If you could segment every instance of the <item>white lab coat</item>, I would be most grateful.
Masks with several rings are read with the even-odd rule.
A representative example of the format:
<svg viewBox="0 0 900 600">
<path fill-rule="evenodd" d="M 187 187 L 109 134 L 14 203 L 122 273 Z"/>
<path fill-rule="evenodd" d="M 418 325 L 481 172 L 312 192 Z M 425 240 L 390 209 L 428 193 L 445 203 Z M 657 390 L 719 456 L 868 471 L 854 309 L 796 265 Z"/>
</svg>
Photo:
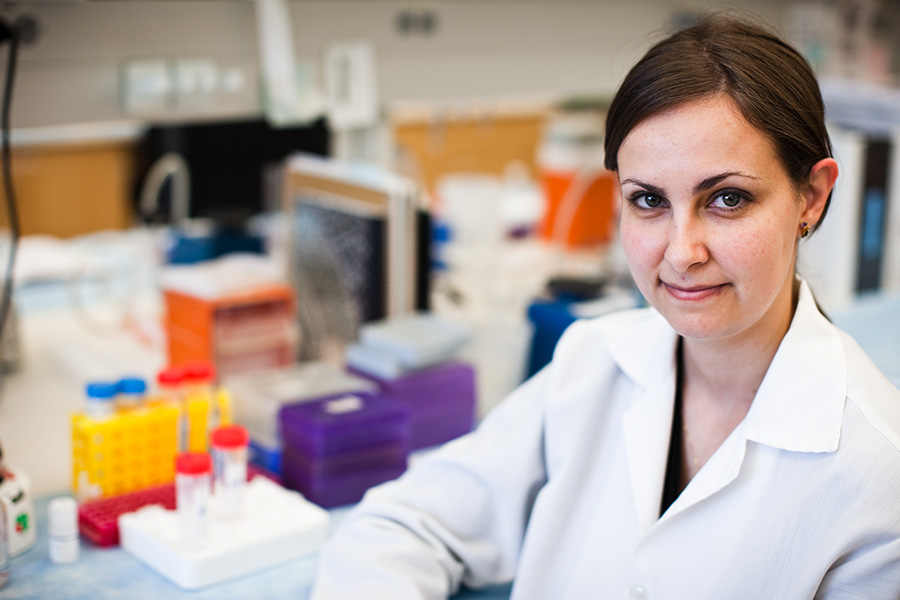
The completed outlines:
<svg viewBox="0 0 900 600">
<path fill-rule="evenodd" d="M 514 580 L 514 600 L 650 598 L 678 600 L 711 598 L 767 600 L 834 599 L 897 600 L 900 596 L 900 395 L 849 336 L 832 325 L 817 311 L 808 287 L 802 283 L 797 311 L 747 415 L 662 517 L 659 513 L 673 414 L 676 335 L 659 314 L 648 308 L 575 323 L 560 340 L 552 363 L 496 407 L 475 432 L 426 457 L 399 480 L 376 488 L 348 515 L 321 555 L 314 600 L 446 598 L 462 583 L 475 586 Z"/>
</svg>

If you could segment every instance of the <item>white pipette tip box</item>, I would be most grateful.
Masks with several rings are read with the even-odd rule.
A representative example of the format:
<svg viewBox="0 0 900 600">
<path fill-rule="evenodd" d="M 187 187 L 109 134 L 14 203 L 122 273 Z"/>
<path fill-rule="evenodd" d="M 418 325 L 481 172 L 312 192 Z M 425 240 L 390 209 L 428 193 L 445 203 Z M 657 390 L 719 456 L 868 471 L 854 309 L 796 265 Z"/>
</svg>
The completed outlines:
<svg viewBox="0 0 900 600">
<path fill-rule="evenodd" d="M 262 477 L 255 477 L 245 488 L 243 517 L 239 520 L 221 521 L 211 512 L 208 535 L 201 548 L 188 548 L 182 543 L 178 511 L 168 510 L 158 505 L 147 506 L 135 512 L 121 515 L 118 520 L 122 547 L 140 560 L 183 589 L 191 590 L 212 585 L 317 552 L 327 537 L 330 516 L 327 511 L 308 501 L 299 493 L 285 489 Z"/>
</svg>

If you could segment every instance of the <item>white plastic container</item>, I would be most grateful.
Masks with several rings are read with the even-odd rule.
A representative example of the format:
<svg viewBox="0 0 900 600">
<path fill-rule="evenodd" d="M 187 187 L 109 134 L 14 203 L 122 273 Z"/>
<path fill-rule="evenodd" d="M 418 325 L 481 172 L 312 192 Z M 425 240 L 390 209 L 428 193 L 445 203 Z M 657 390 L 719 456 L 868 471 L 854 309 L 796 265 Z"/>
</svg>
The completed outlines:
<svg viewBox="0 0 900 600">
<path fill-rule="evenodd" d="M 177 514 L 158 505 L 147 506 L 135 512 L 123 514 L 118 518 L 121 546 L 128 552 L 182 588 L 192 590 L 246 575 L 277 564 L 309 556 L 319 550 L 328 533 L 330 516 L 327 511 L 311 503 L 298 493 L 283 488 L 263 477 L 256 477 L 246 485 L 245 493 L 246 510 L 243 519 L 228 522 L 212 519 L 207 545 L 200 548 L 185 548 L 181 542 Z"/>
<path fill-rule="evenodd" d="M 79 540 L 78 517 L 78 509 L 77 502 L 71 497 L 64 496 L 52 499 L 48 506 L 49 524 L 49 553 L 51 561 L 55 563 L 69 563 L 77 561 L 80 547 Z"/>
<path fill-rule="evenodd" d="M 8 542 L 8 550 L 10 557 L 16 557 L 33 547 L 37 540 L 37 531 L 34 507 L 31 492 L 30 480 L 24 472 L 11 465 L 4 466 L 5 477 L 0 485 L 0 501 L 5 505 Z"/>
</svg>

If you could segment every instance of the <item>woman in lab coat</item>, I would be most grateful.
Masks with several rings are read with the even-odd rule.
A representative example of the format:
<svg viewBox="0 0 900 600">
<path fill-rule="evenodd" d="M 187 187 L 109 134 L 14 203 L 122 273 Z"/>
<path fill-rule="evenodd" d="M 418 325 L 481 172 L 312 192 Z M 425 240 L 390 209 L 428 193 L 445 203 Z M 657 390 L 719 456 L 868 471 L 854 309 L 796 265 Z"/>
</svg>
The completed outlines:
<svg viewBox="0 0 900 600">
<path fill-rule="evenodd" d="M 622 200 L 620 234 L 632 275 L 651 307 L 573 324 L 560 341 L 551 364 L 510 395 L 474 432 L 425 458 L 399 480 L 376 488 L 350 513 L 322 553 L 314 599 L 443 599 L 460 588 L 514 580 L 512 597 L 518 600 L 570 598 L 884 599 L 900 599 L 900 395 L 848 335 L 834 327 L 818 310 L 808 286 L 794 274 L 797 247 L 823 219 L 838 172 L 824 124 L 821 96 L 809 66 L 795 50 L 761 27 L 715 16 L 659 42 L 628 74 L 607 113 L 606 166 L 617 173 Z"/>
</svg>

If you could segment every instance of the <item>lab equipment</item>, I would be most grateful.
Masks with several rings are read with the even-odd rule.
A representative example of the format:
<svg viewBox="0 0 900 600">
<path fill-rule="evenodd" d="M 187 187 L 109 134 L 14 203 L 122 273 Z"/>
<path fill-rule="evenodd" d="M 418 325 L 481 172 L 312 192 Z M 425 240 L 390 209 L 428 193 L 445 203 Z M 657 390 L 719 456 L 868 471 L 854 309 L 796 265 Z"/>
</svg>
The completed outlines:
<svg viewBox="0 0 900 600">
<path fill-rule="evenodd" d="M 178 447 L 179 406 L 171 403 L 164 402 L 151 404 L 141 410 L 125 412 L 99 419 L 83 413 L 74 413 L 71 418 L 73 489 L 79 497 L 111 496 L 169 482 L 174 479 L 174 460 Z"/>
<path fill-rule="evenodd" d="M 120 537 L 118 525 L 118 517 L 122 514 L 135 511 L 140 508 L 147 505 L 156 504 L 170 510 L 176 510 L 175 486 L 172 482 L 106 498 L 82 503 L 77 511 L 80 534 L 94 544 L 105 547 L 119 544 Z"/>
<path fill-rule="evenodd" d="M 170 402 L 180 406 L 182 404 L 184 393 L 183 386 L 185 379 L 185 370 L 179 366 L 169 366 L 159 371 L 157 375 L 158 397 L 153 400 L 155 402 L 161 401 L 166 402 Z"/>
<path fill-rule="evenodd" d="M 209 445 L 209 435 L 211 430 L 218 425 L 226 425 L 232 423 L 232 411 L 230 394 L 226 388 L 215 384 L 215 369 L 210 363 L 203 361 L 193 361 L 183 366 L 184 375 L 183 384 L 183 400 L 182 409 L 186 416 L 185 431 L 186 452 L 207 452 Z"/>
<path fill-rule="evenodd" d="M 213 371 L 208 364 L 195 362 L 190 365 L 166 368 L 158 374 L 161 395 L 177 404 L 181 412 L 179 420 L 178 447 L 180 452 L 203 452 L 207 451 L 208 433 L 212 422 L 211 413 L 215 407 L 215 387 L 213 383 Z"/>
<path fill-rule="evenodd" d="M 405 407 L 409 414 L 410 446 L 413 450 L 438 445 L 469 432 L 474 425 L 476 412 L 476 392 L 475 369 L 465 362 L 449 362 L 411 372 L 395 378 L 386 377 L 354 370 L 350 370 L 377 383 L 381 396 L 396 401 Z"/>
<path fill-rule="evenodd" d="M 102 382 L 88 383 L 86 387 L 87 405 L 87 413 L 92 419 L 99 420 L 105 419 L 110 417 L 114 414 L 115 406 L 115 398 L 118 392 L 116 385 L 112 383 Z"/>
<path fill-rule="evenodd" d="M 285 220 L 290 228 L 287 252 L 291 279 L 298 297 L 298 315 L 302 332 L 299 355 L 302 360 L 343 358 L 343 349 L 356 339 L 360 323 L 405 314 L 413 310 L 427 310 L 429 304 L 430 261 L 428 257 L 430 242 L 430 218 L 427 211 L 419 210 L 420 193 L 411 181 L 370 164 L 345 162 L 298 154 L 285 161 L 284 174 Z"/>
<path fill-rule="evenodd" d="M 425 313 L 387 319 L 366 324 L 360 329 L 360 342 L 348 348 L 347 361 L 352 367 L 386 379 L 392 379 L 415 370 L 434 365 L 454 358 L 470 339 L 470 333 L 462 326 Z"/>
<path fill-rule="evenodd" d="M 133 410 L 141 407 L 144 401 L 147 388 L 146 381 L 140 377 L 124 377 L 119 380 L 117 384 L 118 392 L 116 399 L 116 410 L 123 411 Z"/>
<path fill-rule="evenodd" d="M 37 539 L 34 507 L 31 492 L 31 485 L 30 480 L 24 472 L 9 465 L 4 466 L 0 465 L 2 476 L 0 483 L 0 504 L 3 504 L 6 512 L 6 527 L 8 542 L 8 552 L 11 557 L 18 556 L 33 547 Z"/>
<path fill-rule="evenodd" d="M 230 424 L 233 419 L 233 413 L 231 395 L 228 388 L 217 384 L 216 369 L 213 364 L 203 361 L 195 361 L 185 365 L 185 384 L 187 388 L 187 396 L 189 403 L 195 397 L 205 399 L 208 404 L 208 411 L 206 428 L 208 432 L 217 426 Z"/>
<path fill-rule="evenodd" d="M 194 589 L 215 584 L 281 563 L 310 555 L 320 549 L 329 529 L 329 513 L 305 499 L 299 494 L 283 488 L 263 477 L 255 477 L 247 484 L 245 492 L 246 511 L 243 519 L 210 528 L 207 544 L 200 550 L 187 548 L 179 543 L 179 522 L 177 513 L 157 505 L 151 505 L 121 516 L 119 522 L 121 547 L 183 589 Z"/>
<path fill-rule="evenodd" d="M 280 416 L 284 446 L 282 456 L 282 475 L 285 486 L 299 491 L 316 504 L 327 508 L 357 502 L 369 487 L 397 477 L 406 470 L 409 447 L 409 418 L 407 409 L 401 404 L 378 394 L 361 393 L 343 394 L 283 407 Z"/>
<path fill-rule="evenodd" d="M 281 461 L 282 441 L 279 429 L 279 412 L 282 406 L 339 394 L 364 391 L 369 392 L 377 391 L 377 387 L 373 382 L 355 375 L 324 361 L 315 361 L 239 374 L 227 378 L 224 383 L 232 395 L 235 421 L 246 427 L 250 436 L 250 461 L 275 474 L 281 474 Z"/>
<path fill-rule="evenodd" d="M 176 430 L 177 452 L 186 452 L 188 448 L 188 438 L 190 430 L 190 424 L 186 410 L 185 387 L 186 372 L 184 368 L 177 366 L 168 366 L 157 373 L 157 392 L 148 399 L 147 405 L 151 407 L 168 404 L 178 407 L 179 411 Z"/>
<path fill-rule="evenodd" d="M 209 510 L 212 470 L 212 462 L 209 455 L 204 453 L 181 453 L 176 459 L 176 504 L 181 534 L 181 543 L 185 548 L 196 549 L 205 545 L 209 527 Z"/>
<path fill-rule="evenodd" d="M 615 207 L 614 192 L 615 175 L 603 167 L 603 118 L 601 110 L 586 109 L 582 110 L 564 110 L 549 119 L 538 154 L 539 168 L 546 201 L 542 237 L 555 244 L 568 248 L 607 244 L 613 236 Z"/>
<path fill-rule="evenodd" d="M 185 389 L 184 394 L 185 400 L 182 408 L 187 415 L 186 452 L 206 452 L 208 448 L 208 435 L 211 421 L 210 414 L 213 409 L 213 395 L 212 372 L 208 365 L 195 363 L 185 369 L 184 383 Z"/>
<path fill-rule="evenodd" d="M 169 219 L 172 235 L 167 252 L 167 261 L 172 264 L 193 263 L 211 259 L 229 252 L 262 252 L 262 240 L 247 235 L 233 227 L 220 226 L 208 218 L 188 219 L 191 212 L 191 184 L 190 167 L 179 152 L 171 151 L 160 156 L 150 167 L 141 187 L 139 212 L 146 221 L 153 221 L 158 214 L 159 196 L 164 184 L 170 180 L 171 200 L 169 207 Z"/>
<path fill-rule="evenodd" d="M 182 394 L 182 385 L 185 379 L 185 371 L 183 367 L 177 366 L 169 366 L 159 371 L 157 375 L 157 383 L 159 387 L 159 392 L 164 395 L 167 399 L 177 403 L 181 400 Z"/>
<path fill-rule="evenodd" d="M 170 181 L 171 197 L 169 208 L 170 219 L 173 224 L 180 224 L 188 219 L 190 208 L 190 169 L 183 156 L 176 152 L 167 152 L 153 162 L 144 178 L 139 197 L 139 211 L 142 216 L 149 219 L 158 213 L 159 195 L 166 181 Z"/>
<path fill-rule="evenodd" d="M 49 523 L 49 553 L 51 561 L 55 563 L 68 563 L 78 560 L 79 552 L 78 506 L 73 498 L 64 496 L 52 499 L 48 507 Z"/>
<path fill-rule="evenodd" d="M 296 359 L 297 331 L 293 290 L 286 284 L 274 280 L 267 262 L 234 257 L 215 262 L 169 269 L 164 278 L 166 314 L 165 320 L 168 360 L 173 366 L 201 360 L 214 365 L 218 373 L 224 375 L 291 364 Z"/>
<path fill-rule="evenodd" d="M 243 509 L 243 495 L 247 477 L 248 446 L 249 436 L 246 429 L 239 425 L 219 426 L 213 430 L 211 436 L 214 473 L 214 500 L 218 516 L 225 520 L 237 519 L 241 516 Z"/>
</svg>

